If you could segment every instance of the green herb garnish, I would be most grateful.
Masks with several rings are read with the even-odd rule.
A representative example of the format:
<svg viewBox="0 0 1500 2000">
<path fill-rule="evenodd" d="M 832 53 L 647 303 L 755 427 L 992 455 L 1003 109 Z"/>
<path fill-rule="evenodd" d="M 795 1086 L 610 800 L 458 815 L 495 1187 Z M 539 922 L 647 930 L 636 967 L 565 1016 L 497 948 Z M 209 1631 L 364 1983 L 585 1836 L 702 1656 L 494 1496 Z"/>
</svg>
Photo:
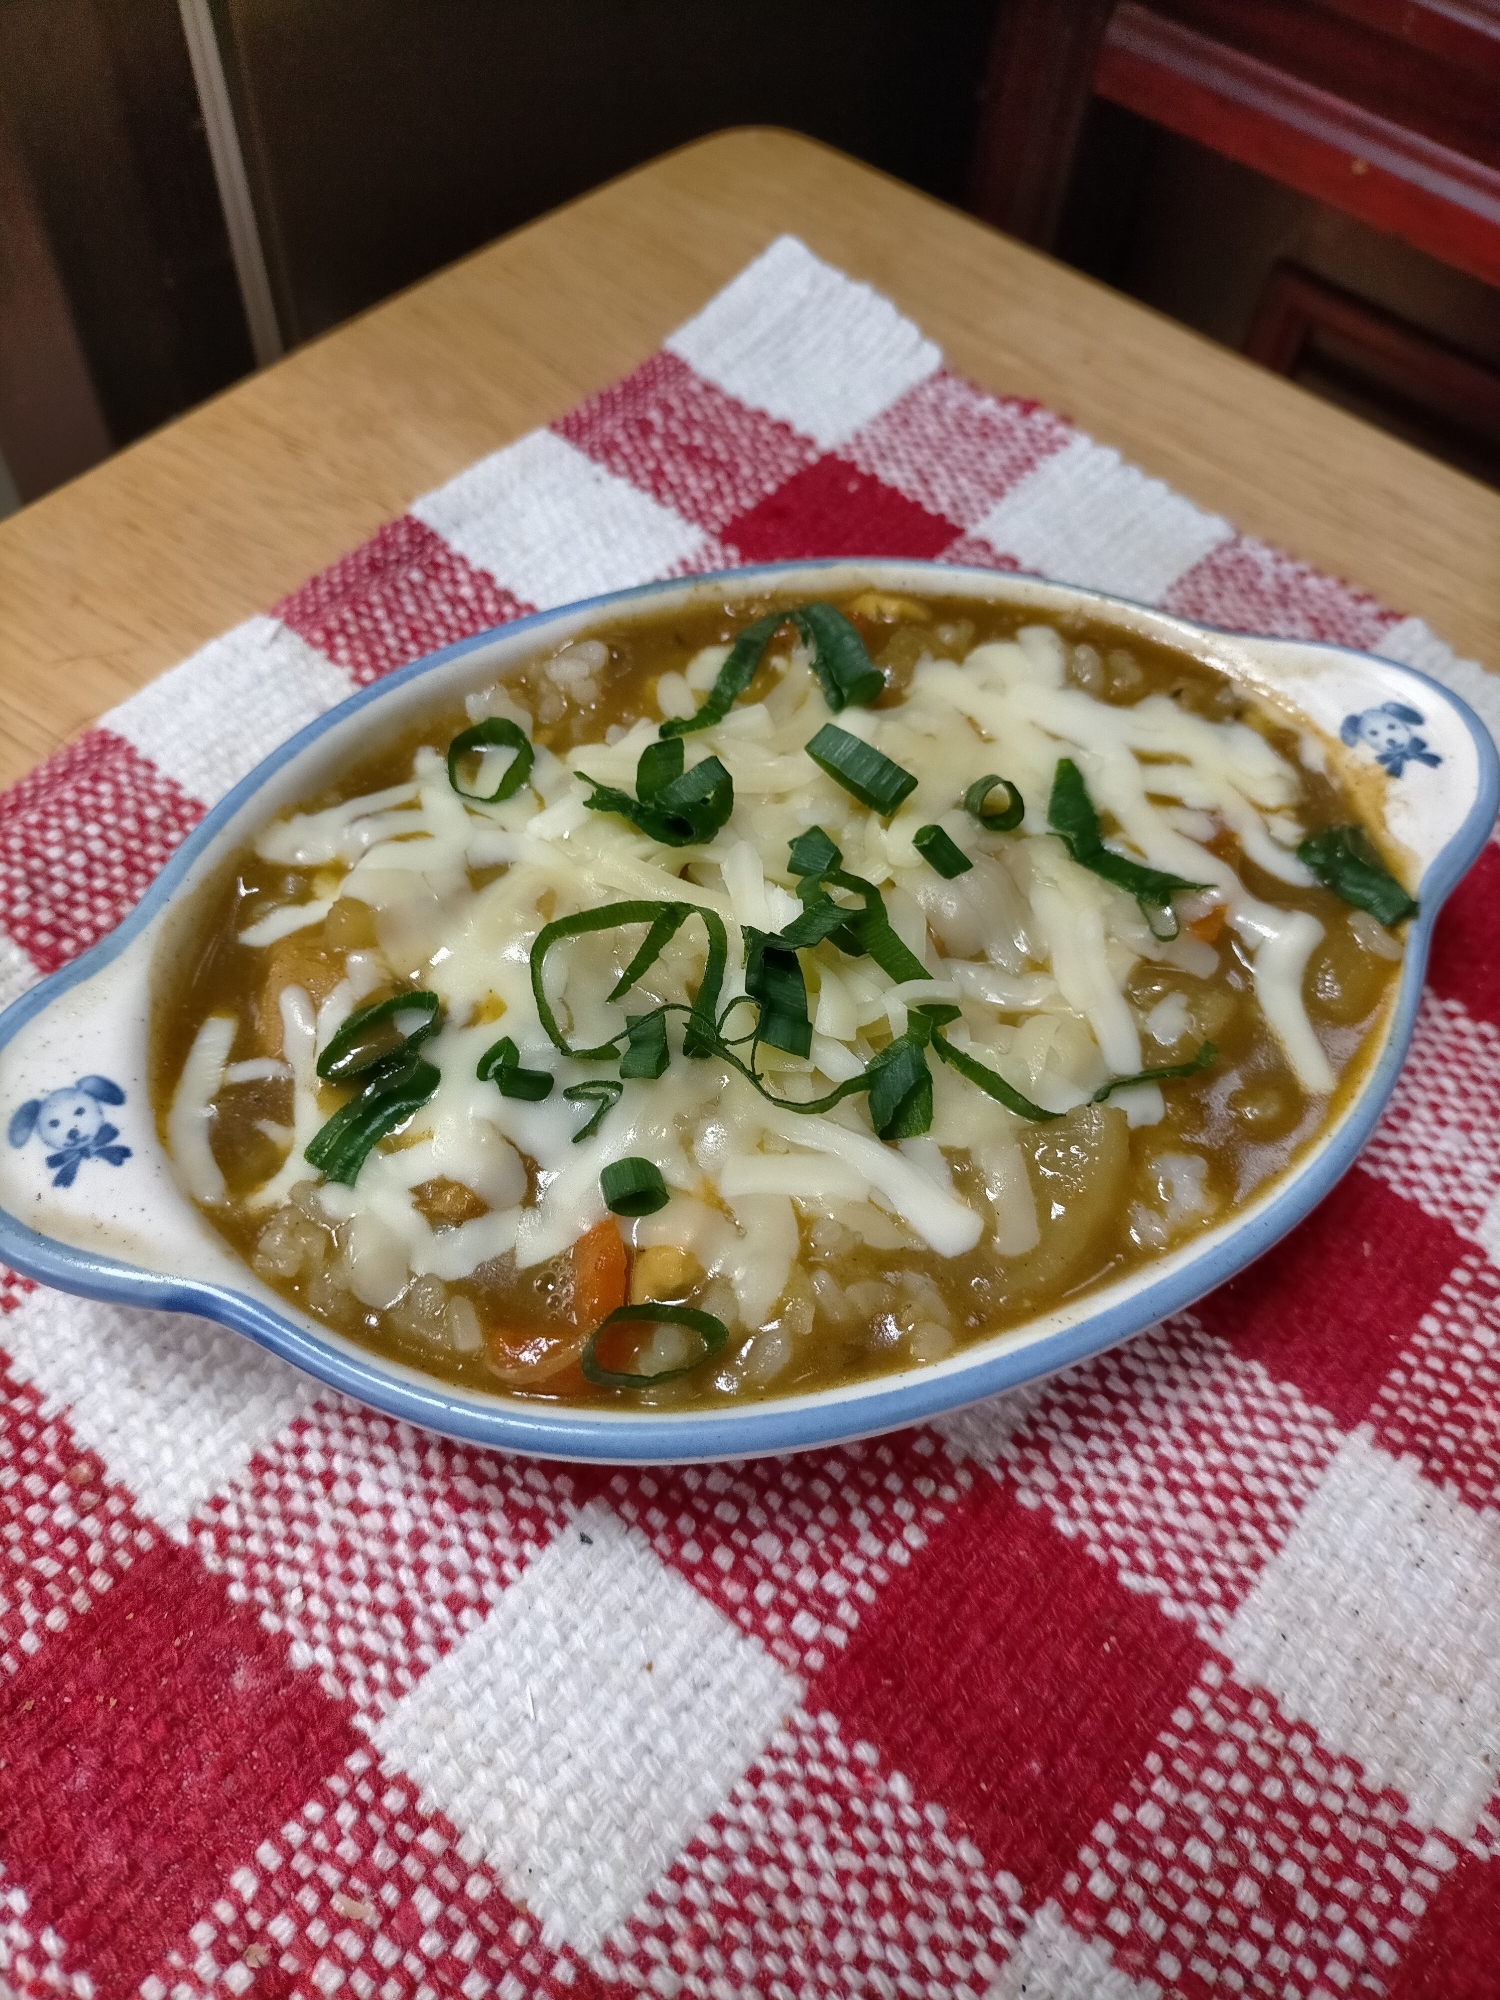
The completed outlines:
<svg viewBox="0 0 1500 2000">
<path fill-rule="evenodd" d="M 329 1082 L 351 1082 L 365 1076 L 403 1053 L 413 1051 L 436 1032 L 440 1024 L 440 1003 L 437 995 L 427 991 L 412 991 L 367 1006 L 350 1015 L 329 1042 L 315 1064 L 318 1077 Z M 402 1020 L 412 1023 L 403 1029 Z"/>
<path fill-rule="evenodd" d="M 808 649 L 811 666 L 819 681 L 828 706 L 836 713 L 847 705 L 870 703 L 884 690 L 884 677 L 872 662 L 855 627 L 829 603 L 816 602 L 794 609 L 769 612 L 739 633 L 704 703 L 690 719 L 674 718 L 660 725 L 661 738 L 678 738 L 723 721 L 734 701 L 747 690 L 775 633 L 789 623 L 795 626 Z"/>
<path fill-rule="evenodd" d="M 580 1367 L 586 1380 L 598 1386 L 622 1388 L 647 1388 L 684 1376 L 718 1353 L 728 1341 L 728 1329 L 716 1316 L 685 1306 L 654 1302 L 645 1305 L 620 1307 L 607 1316 L 591 1334 L 580 1356 Z M 597 1359 L 597 1344 L 608 1329 L 621 1324 L 664 1324 L 684 1325 L 698 1334 L 703 1344 L 703 1353 L 686 1366 L 644 1375 L 606 1369 Z"/>
<path fill-rule="evenodd" d="M 870 1061 L 865 1071 L 869 1081 L 868 1109 L 875 1132 L 881 1140 L 894 1141 L 927 1133 L 931 1126 L 933 1114 L 933 1090 L 920 1036 L 908 1032 L 895 1040 Z"/>
<path fill-rule="evenodd" d="M 1218 1055 L 1217 1046 L 1208 1040 L 1201 1044 L 1193 1058 L 1181 1064 L 1148 1069 L 1132 1075 L 1112 1079 L 1095 1092 L 1090 1101 L 1103 1104 L 1114 1091 L 1138 1085 L 1186 1078 L 1198 1074 L 1212 1065 Z"/>
<path fill-rule="evenodd" d="M 737 698 L 750 686 L 771 637 L 789 621 L 785 611 L 773 611 L 750 624 L 738 634 L 705 702 L 691 718 L 673 718 L 660 725 L 659 736 L 664 739 L 677 738 L 703 729 L 722 721 Z"/>
<path fill-rule="evenodd" d="M 530 774 L 534 760 L 534 748 L 522 729 L 513 720 L 490 717 L 463 731 L 451 741 L 447 755 L 447 769 L 450 786 L 458 796 L 470 801 L 491 804 L 501 803 L 517 793 Z M 460 782 L 459 768 L 465 756 L 496 747 L 509 747 L 516 753 L 507 766 L 496 790 L 489 794 L 479 794 L 469 790 Z"/>
<path fill-rule="evenodd" d="M 657 1079 L 664 1073 L 670 1058 L 664 1014 L 658 1010 L 639 1016 L 627 1016 L 626 1025 L 627 1047 L 620 1056 L 619 1074 L 622 1079 Z"/>
<path fill-rule="evenodd" d="M 1387 928 L 1417 914 L 1420 905 L 1387 870 L 1362 827 L 1344 826 L 1319 832 L 1303 840 L 1295 852 L 1322 885 L 1351 906 L 1366 910 Z"/>
<path fill-rule="evenodd" d="M 745 981 L 747 995 L 760 1005 L 755 1040 L 800 1057 L 810 1055 L 812 1034 L 805 981 L 795 948 L 788 948 L 785 940 L 752 932 L 746 958 Z"/>
<path fill-rule="evenodd" d="M 872 745 L 832 724 L 825 724 L 805 746 L 806 752 L 821 769 L 858 801 L 883 818 L 889 818 L 918 785 L 916 777 L 892 761 Z"/>
<path fill-rule="evenodd" d="M 501 1038 L 483 1053 L 476 1067 L 478 1080 L 494 1082 L 502 1095 L 512 1100 L 541 1101 L 551 1093 L 555 1081 L 550 1073 L 520 1067 L 519 1052 L 513 1039 L 507 1036 Z"/>
<path fill-rule="evenodd" d="M 809 947 L 828 937 L 849 956 L 870 956 L 897 984 L 928 977 L 927 968 L 894 931 L 879 890 L 865 879 L 842 870 L 842 853 L 822 829 L 815 827 L 791 842 L 789 871 L 802 877 L 797 890 L 804 904 L 803 913 L 783 930 L 779 942 L 796 947 Z M 834 903 L 828 893 L 829 884 L 859 896 L 863 907 L 855 912 Z"/>
<path fill-rule="evenodd" d="M 646 940 L 607 997 L 611 1002 L 620 999 L 647 971 L 676 932 L 693 915 L 701 919 L 708 936 L 708 954 L 703 977 L 691 1009 L 678 1009 L 689 1013 L 683 1053 L 691 1056 L 708 1054 L 717 1040 L 716 1017 L 727 965 L 728 943 L 725 925 L 716 913 L 694 904 L 632 900 L 578 913 L 549 923 L 538 933 L 530 954 L 531 984 L 541 1026 L 559 1052 L 583 1061 L 612 1060 L 620 1035 L 594 1048 L 572 1048 L 562 1032 L 544 988 L 543 969 L 549 950 L 567 938 L 635 924 L 647 925 Z"/>
<path fill-rule="evenodd" d="M 952 879 L 972 869 L 973 863 L 939 825 L 931 824 L 919 828 L 913 837 L 913 844 L 917 851 L 938 874 L 946 879 Z"/>
<path fill-rule="evenodd" d="M 353 1186 L 372 1148 L 426 1103 L 442 1080 L 438 1067 L 415 1056 L 408 1046 L 368 1075 L 358 1095 L 334 1114 L 307 1144 L 303 1157 L 329 1181 Z"/>
<path fill-rule="evenodd" d="M 600 1188 L 607 1207 L 615 1214 L 637 1217 L 653 1214 L 668 1204 L 669 1196 L 661 1171 L 652 1161 L 639 1157 L 629 1157 L 614 1162 L 604 1168 L 600 1176 Z"/>
<path fill-rule="evenodd" d="M 1042 1108 L 1025 1096 L 998 1073 L 950 1043 L 942 1034 L 934 1032 L 931 1044 L 939 1058 L 994 1100 L 1017 1115 L 1036 1123 L 1051 1120 L 1063 1115 Z"/>
<path fill-rule="evenodd" d="M 815 601 L 790 614 L 810 651 L 812 668 L 820 683 L 828 706 L 836 713 L 847 705 L 866 705 L 877 699 L 884 689 L 884 676 L 872 661 L 854 625 L 831 604 Z"/>
<path fill-rule="evenodd" d="M 1076 863 L 1133 895 L 1149 919 L 1150 910 L 1171 910 L 1173 895 L 1210 889 L 1215 885 L 1189 881 L 1125 857 L 1104 846 L 1097 812 L 1089 797 L 1082 774 L 1074 761 L 1065 757 L 1057 763 L 1048 811 L 1050 827 L 1060 835 Z M 1174 915 L 1174 929 L 1169 933 L 1152 932 L 1166 940 L 1177 935 Z"/>
<path fill-rule="evenodd" d="M 685 770 L 683 744 L 677 738 L 650 743 L 637 763 L 637 797 L 615 787 L 604 785 L 581 772 L 574 774 L 595 789 L 584 803 L 591 810 L 619 814 L 662 845 L 678 847 L 706 843 L 726 824 L 734 808 L 732 776 L 713 755 Z"/>
<path fill-rule="evenodd" d="M 618 1102 L 625 1086 L 616 1079 L 598 1079 L 585 1081 L 565 1088 L 562 1094 L 566 1100 L 576 1103 L 595 1102 L 596 1109 L 584 1126 L 572 1136 L 576 1145 L 591 1136 L 599 1127 L 607 1112 Z"/>
<path fill-rule="evenodd" d="M 1018 787 L 995 772 L 984 776 L 968 787 L 963 796 L 963 806 L 988 832 L 1009 832 L 1019 826 L 1024 818 L 1025 805 Z M 993 812 L 986 809 L 986 802 L 996 787 L 1002 787 L 1007 795 L 1007 805 L 1001 812 Z"/>
</svg>

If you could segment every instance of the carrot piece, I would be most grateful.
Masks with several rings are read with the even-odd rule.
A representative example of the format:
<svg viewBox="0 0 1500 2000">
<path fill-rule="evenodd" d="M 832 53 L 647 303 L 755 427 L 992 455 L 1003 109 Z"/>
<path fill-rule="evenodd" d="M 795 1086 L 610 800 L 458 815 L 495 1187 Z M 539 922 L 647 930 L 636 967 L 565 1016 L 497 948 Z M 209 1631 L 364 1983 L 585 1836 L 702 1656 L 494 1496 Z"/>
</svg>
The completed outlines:
<svg viewBox="0 0 1500 2000">
<path fill-rule="evenodd" d="M 1211 909 L 1201 917 L 1189 923 L 1186 927 L 1193 936 L 1211 945 L 1216 941 L 1221 931 L 1225 920 L 1226 910 L 1224 905 L 1220 904 Z"/>
<path fill-rule="evenodd" d="M 627 1300 L 628 1290 L 628 1263 L 626 1249 L 617 1224 L 608 1217 L 589 1230 L 574 1246 L 573 1316 L 576 1324 L 588 1332 Z"/>
<path fill-rule="evenodd" d="M 498 1324 L 485 1330 L 485 1358 L 489 1369 L 507 1386 L 526 1388 L 551 1379 L 575 1362 L 592 1331 L 628 1297 L 628 1253 L 615 1220 L 606 1217 L 573 1245 L 570 1320 L 528 1325 Z"/>
</svg>

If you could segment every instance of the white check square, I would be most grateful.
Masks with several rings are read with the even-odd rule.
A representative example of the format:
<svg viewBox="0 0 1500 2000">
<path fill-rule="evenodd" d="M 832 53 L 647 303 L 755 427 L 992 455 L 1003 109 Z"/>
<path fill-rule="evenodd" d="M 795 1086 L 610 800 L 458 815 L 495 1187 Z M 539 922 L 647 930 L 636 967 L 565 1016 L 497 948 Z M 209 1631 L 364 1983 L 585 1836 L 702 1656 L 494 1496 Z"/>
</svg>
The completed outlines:
<svg viewBox="0 0 1500 2000">
<path fill-rule="evenodd" d="M 533 1561 L 485 1619 L 370 1731 L 386 1762 L 417 1782 L 425 1808 L 442 1811 L 500 1876 L 509 1894 L 542 1919 L 545 1943 L 591 1954 L 724 1801 L 800 1699 L 801 1687 L 753 1640 L 738 1631 L 602 1502 L 594 1502 Z"/>
<path fill-rule="evenodd" d="M 212 641 L 101 718 L 101 726 L 121 736 L 196 799 L 212 805 L 280 743 L 353 692 L 349 676 L 289 628 L 267 616 L 255 616 Z"/>
<path fill-rule="evenodd" d="M 1022 568 L 1057 580 L 1113 592 L 1147 603 L 1157 602 L 1173 582 L 1234 533 L 1226 521 L 1206 513 L 1120 458 L 1118 453 L 1080 436 L 1019 480 L 971 530 L 1001 553 L 1015 558 Z"/>
<path fill-rule="evenodd" d="M 411 512 L 472 564 L 484 570 L 525 605 L 546 608 L 628 587 L 692 564 L 705 539 L 704 532 L 548 431 L 538 431 L 491 455 L 414 505 Z"/>
<path fill-rule="evenodd" d="M 319 1386 L 234 1332 L 184 1314 L 157 1313 L 74 1298 L 40 1288 L 25 1296 L 0 1327 L 0 1341 L 20 1374 L 40 1388 L 47 1412 L 64 1411 L 75 1439 L 98 1453 L 111 1475 L 129 1490 L 139 1511 L 182 1540 L 195 1508 L 241 1473 L 251 1456 L 313 1402 Z"/>
<path fill-rule="evenodd" d="M 1268 1688 L 1284 1711 L 1312 1723 L 1326 1747 L 1359 1759 L 1368 1782 L 1404 1791 L 1416 1821 L 1466 1839 L 1500 1780 L 1500 1522 L 1469 1510 L 1356 1434 L 1346 1440 L 1288 1539 L 1239 1608 L 1222 1640 L 1241 1682 Z"/>
<path fill-rule="evenodd" d="M 941 365 L 941 351 L 879 294 L 820 261 L 796 238 L 782 237 L 663 345 L 723 392 L 792 426 L 826 451 L 853 434 Z"/>
</svg>

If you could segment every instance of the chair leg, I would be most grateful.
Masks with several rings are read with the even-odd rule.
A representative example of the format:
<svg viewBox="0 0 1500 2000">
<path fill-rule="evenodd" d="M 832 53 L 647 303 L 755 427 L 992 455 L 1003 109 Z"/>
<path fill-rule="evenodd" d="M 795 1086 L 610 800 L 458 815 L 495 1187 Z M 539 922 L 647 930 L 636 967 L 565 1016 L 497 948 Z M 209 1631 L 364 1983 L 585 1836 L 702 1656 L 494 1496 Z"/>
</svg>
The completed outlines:
<svg viewBox="0 0 1500 2000">
<path fill-rule="evenodd" d="M 1116 0 L 999 0 L 989 54 L 981 116 L 971 163 L 968 203 L 975 215 L 1023 241 L 1048 249 L 1058 229 L 1080 132 L 1090 99 L 1097 56 Z"/>
</svg>

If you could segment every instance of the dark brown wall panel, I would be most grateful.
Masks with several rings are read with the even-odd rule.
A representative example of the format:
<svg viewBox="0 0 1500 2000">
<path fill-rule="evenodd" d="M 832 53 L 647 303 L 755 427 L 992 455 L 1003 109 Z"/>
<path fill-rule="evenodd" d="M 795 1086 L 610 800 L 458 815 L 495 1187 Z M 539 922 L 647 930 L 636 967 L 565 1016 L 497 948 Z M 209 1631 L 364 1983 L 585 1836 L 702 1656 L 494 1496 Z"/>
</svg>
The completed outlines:
<svg viewBox="0 0 1500 2000">
<path fill-rule="evenodd" d="M 220 37 L 287 337 L 305 338 L 494 236 L 677 144 L 735 124 L 779 124 L 813 134 L 939 195 L 961 199 L 995 0 L 708 0 L 215 0 Z"/>
</svg>

